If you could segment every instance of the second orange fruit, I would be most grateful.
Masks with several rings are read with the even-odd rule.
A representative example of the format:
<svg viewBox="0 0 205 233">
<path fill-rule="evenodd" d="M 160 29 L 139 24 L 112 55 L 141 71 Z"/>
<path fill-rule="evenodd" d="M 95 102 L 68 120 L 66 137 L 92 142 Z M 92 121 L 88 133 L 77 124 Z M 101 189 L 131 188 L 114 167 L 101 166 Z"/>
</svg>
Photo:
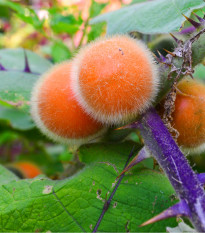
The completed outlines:
<svg viewBox="0 0 205 233">
<path fill-rule="evenodd" d="M 179 136 L 177 142 L 186 149 L 190 150 L 201 151 L 205 148 L 205 85 L 201 83 L 190 78 L 186 78 L 181 81 L 177 84 L 178 92 L 176 97 L 175 106 L 175 110 L 173 114 L 173 127 L 179 132 Z"/>
</svg>

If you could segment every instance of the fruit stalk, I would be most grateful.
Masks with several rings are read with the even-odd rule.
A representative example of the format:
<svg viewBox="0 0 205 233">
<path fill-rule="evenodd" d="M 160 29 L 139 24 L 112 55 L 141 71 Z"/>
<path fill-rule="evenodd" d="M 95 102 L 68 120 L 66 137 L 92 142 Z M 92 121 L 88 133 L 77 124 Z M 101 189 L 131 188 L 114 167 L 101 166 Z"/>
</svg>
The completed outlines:
<svg viewBox="0 0 205 233">
<path fill-rule="evenodd" d="M 132 128 L 138 128 L 140 131 L 144 139 L 144 142 L 148 149 L 153 155 L 160 165 L 166 174 L 181 201 L 180 202 L 187 205 L 183 215 L 187 215 L 190 220 L 196 229 L 200 232 L 205 232 L 205 193 L 202 185 L 197 176 L 191 168 L 187 160 L 179 148 L 162 121 L 154 109 L 148 110 L 137 123 L 132 124 Z M 180 215 L 182 211 L 178 214 Z"/>
</svg>

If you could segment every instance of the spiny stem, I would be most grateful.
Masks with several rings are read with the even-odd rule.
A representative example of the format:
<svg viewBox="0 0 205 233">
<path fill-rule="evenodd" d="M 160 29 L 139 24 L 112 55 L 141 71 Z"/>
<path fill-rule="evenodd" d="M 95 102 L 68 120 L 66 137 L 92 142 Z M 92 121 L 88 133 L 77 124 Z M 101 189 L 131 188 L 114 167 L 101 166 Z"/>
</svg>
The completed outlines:
<svg viewBox="0 0 205 233">
<path fill-rule="evenodd" d="M 105 201 L 105 205 L 104 203 L 103 209 L 99 218 L 94 228 L 93 233 L 97 232 L 99 226 L 105 214 L 109 207 L 113 197 L 117 190 L 125 174 L 121 175 L 121 176 L 118 181 L 108 200 Z M 124 168 L 124 170 L 126 166 L 127 166 L 130 159 L 133 156 L 134 152 L 134 147 L 133 147 L 129 155 L 125 165 Z"/>
<path fill-rule="evenodd" d="M 196 229 L 200 232 L 205 232 L 205 193 L 202 185 L 197 176 L 191 168 L 187 160 L 181 151 L 158 115 L 154 109 L 149 109 L 151 110 L 147 111 L 135 126 L 139 129 L 143 137 L 145 145 L 147 146 L 149 150 L 158 162 L 170 181 L 181 201 L 185 201 L 190 211 L 190 216 L 189 218 Z"/>
</svg>

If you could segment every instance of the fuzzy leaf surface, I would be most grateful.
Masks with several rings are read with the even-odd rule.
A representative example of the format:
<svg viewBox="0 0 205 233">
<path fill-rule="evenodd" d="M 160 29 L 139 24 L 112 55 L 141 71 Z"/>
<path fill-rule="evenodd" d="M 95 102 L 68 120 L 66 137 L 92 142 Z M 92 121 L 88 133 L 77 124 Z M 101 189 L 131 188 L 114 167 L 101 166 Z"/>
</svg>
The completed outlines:
<svg viewBox="0 0 205 233">
<path fill-rule="evenodd" d="M 107 26 L 107 34 L 112 34 L 127 33 L 133 31 L 137 31 L 146 34 L 167 33 L 178 30 L 185 20 L 182 14 L 184 14 L 189 17 L 193 10 L 202 8 L 205 6 L 205 2 L 202 0 L 169 0 L 171 1 L 163 0 L 156 0 L 154 1 L 148 1 L 141 3 L 136 4 L 126 7 L 122 8 L 118 10 L 98 16 L 92 20 L 91 19 L 91 24 L 93 24 L 106 21 L 108 25 Z"/>
</svg>

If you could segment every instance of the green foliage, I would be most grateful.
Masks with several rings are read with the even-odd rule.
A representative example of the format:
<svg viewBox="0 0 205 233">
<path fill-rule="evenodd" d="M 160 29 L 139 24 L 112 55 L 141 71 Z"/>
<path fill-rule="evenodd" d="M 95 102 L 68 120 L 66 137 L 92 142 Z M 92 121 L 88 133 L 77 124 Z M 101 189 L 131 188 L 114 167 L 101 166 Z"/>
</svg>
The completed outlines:
<svg viewBox="0 0 205 233">
<path fill-rule="evenodd" d="M 114 34 L 125 33 L 129 32 L 136 31 L 146 34 L 167 33 L 178 30 L 185 20 L 185 19 L 182 15 L 182 13 L 188 16 L 193 10 L 201 8 L 205 6 L 205 2 L 202 0 L 176 0 L 172 1 L 162 0 L 156 0 L 154 1 L 149 1 L 142 3 L 125 7 L 115 11 L 98 16 L 91 21 L 92 25 L 93 24 L 106 21 L 108 25 L 107 30 L 107 34 Z"/>
<path fill-rule="evenodd" d="M 205 82 L 205 66 L 202 64 L 200 64 L 195 68 L 194 77 L 201 80 Z"/>
<path fill-rule="evenodd" d="M 105 24 L 104 23 L 100 23 L 96 25 L 91 25 L 91 29 L 89 33 L 88 34 L 88 40 L 89 42 L 96 39 L 96 38 L 100 36 L 103 30 Z M 92 4 L 89 12 L 90 14 L 90 18 L 96 17 L 96 16 L 100 14 L 100 13 L 104 8 L 107 5 L 105 4 L 100 4 L 96 2 L 93 0 L 92 0 Z"/>
<path fill-rule="evenodd" d="M 62 62 L 62 61 L 70 59 L 72 55 L 71 52 L 65 44 L 60 41 L 56 41 L 58 42 L 54 42 L 53 46 L 52 44 L 51 53 L 52 57 L 55 63 Z"/>
<path fill-rule="evenodd" d="M 5 106 L 0 106 L 0 119 L 8 121 L 14 129 L 27 130 L 33 128 L 34 124 L 31 119 L 29 112 L 29 104 L 32 87 L 38 78 L 40 74 L 45 72 L 50 66 L 51 68 L 51 63 L 47 60 L 30 51 L 26 50 L 29 66 L 33 73 L 29 73 L 23 72 L 25 65 L 25 55 L 23 49 L 17 49 L 13 50 L 7 49 L 2 49 L 0 52 L 0 63 L 5 67 L 6 71 L 0 71 L 1 80 L 0 91 L 0 104 L 3 104 Z M 6 107 L 4 103 L 8 104 Z"/>
<path fill-rule="evenodd" d="M 22 49 L 23 48 L 18 48 L 20 49 L 4 49 L 0 50 L 0 63 L 9 71 L 16 71 L 20 73 L 20 72 L 24 70 L 25 66 L 25 53 L 26 53 L 31 71 L 34 73 L 42 74 L 43 73 L 51 67 L 51 63 L 46 59 L 42 57 L 31 51 Z M 2 72 L 1 75 L 3 74 Z"/>
<path fill-rule="evenodd" d="M 12 173 L 0 165 L 0 207 L 1 211 L 0 226 L 0 232 L 91 232 L 100 216 L 103 206 L 113 190 L 116 178 L 123 169 L 128 156 L 134 145 L 135 147 L 135 156 L 143 144 L 139 134 L 135 130 L 129 129 L 120 130 L 110 129 L 100 142 L 81 146 L 78 150 L 65 146 L 53 144 L 36 129 L 29 112 L 31 91 L 34 84 L 41 74 L 48 70 L 53 65 L 50 61 L 29 50 L 25 50 L 31 72 L 24 72 L 25 64 L 25 55 L 23 49 L 1 49 L 0 54 L 0 63 L 7 71 L 0 70 L 0 162 L 7 164 L 16 161 L 29 161 L 38 165 L 48 177 L 58 179 L 54 181 L 42 176 L 28 180 L 20 180 Z M 172 46 L 173 40 L 165 34 L 159 37 L 155 33 L 167 33 L 178 29 L 185 20 L 182 14 L 190 15 L 191 11 L 205 6 L 204 0 L 175 0 L 171 1 L 163 0 L 148 1 L 144 0 L 135 0 L 131 3 L 139 3 L 108 13 L 98 16 L 105 8 L 106 4 L 101 4 L 92 0 L 88 18 L 83 22 L 81 12 L 76 12 L 64 7 L 58 7 L 57 2 L 53 7 L 46 9 L 48 13 L 48 19 L 40 20 L 37 14 L 31 7 L 23 6 L 19 3 L 5 0 L 0 0 L 0 7 L 15 12 L 14 21 L 18 17 L 25 23 L 33 26 L 38 33 L 45 37 L 47 43 L 42 45 L 41 51 L 50 51 L 43 53 L 49 55 L 49 59 L 56 63 L 71 59 L 78 49 L 87 41 L 92 41 L 103 34 L 105 26 L 105 20 L 108 24 L 107 34 L 117 34 L 135 31 L 147 34 L 154 34 L 149 45 L 153 51 L 160 49 L 155 44 L 165 48 L 160 40 L 165 38 Z M 175 218 L 166 220 L 140 228 L 140 224 L 171 206 L 177 201 L 173 199 L 174 191 L 166 177 L 159 171 L 152 158 L 144 161 L 127 173 L 112 200 L 111 205 L 104 217 L 98 230 L 102 232 L 165 232 L 167 226 L 174 228 L 177 224 Z M 201 63 L 196 68 L 194 76 L 204 80 L 204 67 Z M 204 53 L 201 48 L 205 43 L 201 36 L 202 42 L 196 54 L 203 53 L 198 60 L 194 59 L 193 64 L 200 63 Z M 82 37 L 78 45 L 74 44 L 75 34 L 82 30 Z M 20 143 L 20 152 L 14 151 L 15 143 Z M 11 14 L 7 11 L 6 18 Z M 0 11 L 0 17 L 4 16 Z M 205 168 L 199 168 L 203 172 Z M 63 180 L 66 176 L 71 176 Z M 27 36 L 25 40 L 29 40 Z"/>
<path fill-rule="evenodd" d="M 20 179 L 8 170 L 2 166 L 0 164 L 0 182 L 1 186 L 5 184 L 7 184 L 11 182 L 12 181 L 16 181 Z"/>
<path fill-rule="evenodd" d="M 9 181 L 0 186 L 0 194 L 3 198 L 0 201 L 0 205 L 2 217 L 0 223 L 0 229 L 2 232 L 9 231 L 22 231 L 33 232 L 38 231 L 45 232 L 49 231 L 54 232 L 91 232 L 99 217 L 106 197 L 113 190 L 116 177 L 123 166 L 132 146 L 124 144 L 115 147 L 108 145 L 101 145 L 101 151 L 98 151 L 98 156 L 94 156 L 84 150 L 84 157 L 91 156 L 93 161 L 80 172 L 71 178 L 60 181 L 53 181 L 43 178 L 37 178 L 30 180 L 23 180 L 15 181 L 12 175 L 7 173 Z M 141 223 L 165 209 L 174 203 L 171 197 L 173 190 L 166 177 L 160 173 L 145 169 L 139 169 L 134 175 L 127 175 L 123 180 L 100 226 L 99 231 L 105 231 L 122 232 L 127 230 L 141 232 L 147 232 L 165 231 L 165 226 L 176 227 L 176 221 L 172 219 L 141 228 L 137 227 Z M 111 156 L 112 165 L 100 162 L 109 161 Z M 1 173 L 5 172 L 5 168 L 1 168 Z"/>
<path fill-rule="evenodd" d="M 29 115 L 23 111 L 19 109 L 8 107 L 6 107 L 0 106 L 0 120 L 4 120 L 13 128 L 21 130 L 27 130 L 31 129 L 35 126 Z"/>
<path fill-rule="evenodd" d="M 72 15 L 62 16 L 64 15 L 58 14 L 54 14 L 52 18 L 51 19 L 50 25 L 54 32 L 57 33 L 61 33 L 66 32 L 64 33 L 72 34 L 76 33 L 79 29 L 80 25 L 81 25 L 82 21 L 76 20 L 74 16 Z"/>
<path fill-rule="evenodd" d="M 21 6 L 21 5 L 8 0 L 0 0 L 0 6 L 8 7 L 14 11 L 15 11 L 16 15 L 25 22 L 32 25 L 37 29 L 42 29 L 44 21 L 44 20 L 41 21 L 34 10 L 33 9 Z"/>
</svg>

